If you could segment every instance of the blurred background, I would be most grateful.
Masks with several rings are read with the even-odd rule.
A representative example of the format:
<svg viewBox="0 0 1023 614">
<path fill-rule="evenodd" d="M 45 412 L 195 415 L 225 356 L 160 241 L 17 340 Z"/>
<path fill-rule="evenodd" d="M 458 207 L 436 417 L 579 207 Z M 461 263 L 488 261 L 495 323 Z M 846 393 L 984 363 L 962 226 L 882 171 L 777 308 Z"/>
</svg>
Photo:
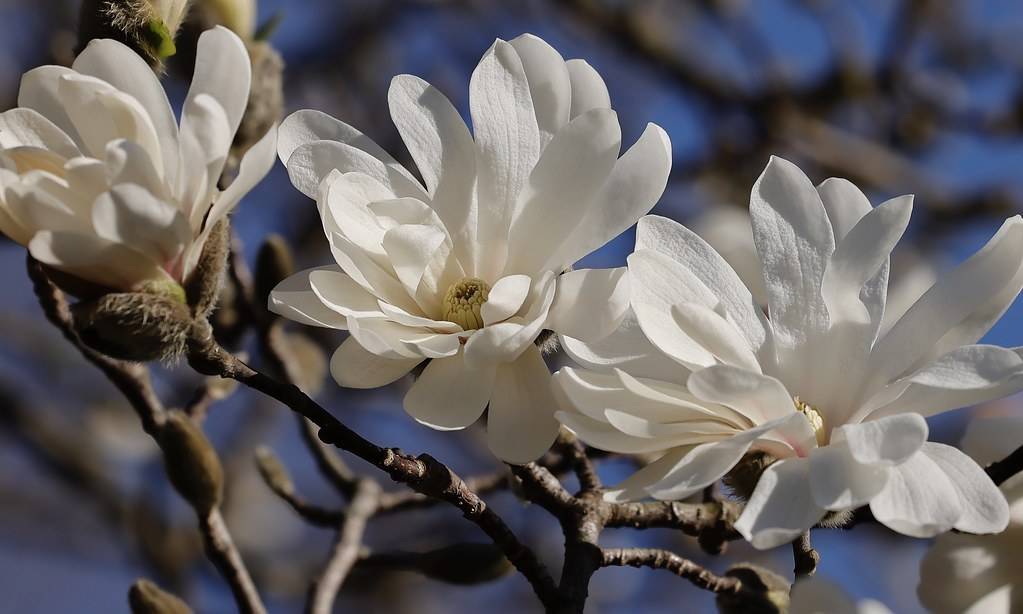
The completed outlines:
<svg viewBox="0 0 1023 614">
<path fill-rule="evenodd" d="M 385 110 L 390 77 L 411 72 L 435 84 L 467 116 L 468 76 L 493 39 L 536 33 L 569 58 L 585 58 L 605 77 L 628 145 L 650 121 L 665 127 L 673 140 L 674 164 L 668 188 L 655 212 L 689 224 L 715 244 L 741 273 L 755 265 L 746 210 L 750 187 L 772 153 L 796 161 L 816 183 L 832 175 L 854 180 L 876 204 L 896 194 L 916 194 L 913 222 L 894 259 L 893 301 L 912 301 L 941 273 L 978 249 L 1023 202 L 1023 8 L 1019 0 L 520 0 L 508 3 L 491 0 L 259 0 L 256 23 L 279 20 L 269 39 L 286 63 L 284 87 L 286 109 L 318 108 L 355 125 L 404 162 L 409 159 Z M 0 250 L 0 612 L 127 612 L 126 591 L 142 575 L 183 596 L 200 612 L 232 612 L 231 594 L 201 553 L 192 513 L 167 484 L 157 450 L 122 397 L 43 320 L 25 274 L 23 248 L 2 239 Z M 320 477 L 289 412 L 256 394 L 242 391 L 212 406 L 206 426 L 228 469 L 227 521 L 272 612 L 297 612 L 334 539 L 331 530 L 307 526 L 261 482 L 252 460 L 257 444 L 272 447 L 289 468 L 302 495 L 325 506 L 339 506 L 339 496 Z M 336 346 L 340 334 L 304 330 L 311 390 L 344 421 L 376 442 L 414 452 L 429 451 L 464 476 L 499 470 L 477 430 L 440 434 L 406 418 L 399 404 L 408 382 L 375 391 L 342 390 L 324 375 L 317 357 Z M 922 611 L 915 596 L 919 561 L 928 543 L 863 525 L 850 532 L 816 530 L 813 543 L 823 556 L 819 572 L 856 596 L 876 598 L 902 614 Z M 405 572 L 357 569 L 342 589 L 337 609 L 377 612 L 538 611 L 528 584 L 516 573 L 477 586 L 451 586 Z M 75 41 L 77 0 L 0 0 L 0 110 L 15 106 L 20 73 L 41 64 L 70 62 Z M 314 204 L 294 190 L 280 164 L 237 210 L 234 223 L 250 263 L 268 232 L 288 239 L 300 267 L 329 263 Z M 713 611 L 712 596 L 667 573 L 613 568 L 599 570 L 592 584 L 588 612 Z M 366 541 L 375 551 L 426 549 L 482 537 L 451 508 L 439 507 L 373 520 Z M 791 556 L 787 547 L 765 555 L 734 541 L 722 558 L 702 555 L 692 539 L 666 530 L 612 530 L 603 533 L 606 545 L 665 546 L 721 572 L 735 562 L 753 560 L 791 578 Z M 563 540 L 555 520 L 502 491 L 485 497 L 557 573 Z M 1023 400 L 1011 398 L 995 406 L 962 410 L 931 419 L 932 440 L 956 443 L 972 413 L 1021 413 Z M 158 369 L 157 389 L 168 406 L 186 404 L 202 382 L 187 367 Z M 985 340 L 1002 345 L 1023 345 L 1022 304 L 1015 305 Z M 635 239 L 630 231 L 584 261 L 588 266 L 621 266 Z M 175 106 L 183 99 L 189 73 L 171 67 L 167 85 Z M 600 470 L 611 484 L 632 468 L 624 461 L 605 461 Z M 354 469 L 379 477 L 371 468 L 352 460 Z"/>
</svg>

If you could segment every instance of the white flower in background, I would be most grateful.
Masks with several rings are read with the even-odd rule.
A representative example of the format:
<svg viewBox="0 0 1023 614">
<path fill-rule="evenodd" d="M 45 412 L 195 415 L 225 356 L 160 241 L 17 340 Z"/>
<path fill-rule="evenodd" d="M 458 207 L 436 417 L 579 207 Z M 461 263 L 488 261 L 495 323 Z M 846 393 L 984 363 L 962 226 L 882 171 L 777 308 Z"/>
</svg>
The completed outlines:
<svg viewBox="0 0 1023 614">
<path fill-rule="evenodd" d="M 535 36 L 523 35 L 510 42 L 497 40 L 471 75 L 469 102 L 473 134 L 445 96 L 420 78 L 404 74 L 393 79 L 388 97 L 391 115 L 423 178 L 422 183 L 358 130 L 318 112 L 301 110 L 282 124 L 279 152 L 296 187 L 316 200 L 337 266 L 308 270 L 283 282 L 271 296 L 271 310 L 300 322 L 351 331 L 331 360 L 331 372 L 342 386 L 369 388 L 395 382 L 423 361 L 430 360 L 403 401 L 406 411 L 421 423 L 439 429 L 461 429 L 475 422 L 489 405 L 487 423 L 490 449 L 508 462 L 529 462 L 545 452 L 558 434 L 548 368 L 534 342 L 545 328 L 590 341 L 614 331 L 629 302 L 625 269 L 562 271 L 636 222 L 660 198 L 670 169 L 670 144 L 664 131 L 652 124 L 620 159 L 620 128 L 601 77 L 583 60 L 564 61 L 554 48 Z"/>
<path fill-rule="evenodd" d="M 891 610 L 881 603 L 872 599 L 865 599 L 857 602 L 838 586 L 817 576 L 812 576 L 797 580 L 791 589 L 790 598 L 789 614 L 892 614 Z"/>
<path fill-rule="evenodd" d="M 1018 474 L 1000 485 L 1010 505 L 1010 520 L 1006 530 L 996 535 L 975 535 L 950 533 L 939 536 L 921 562 L 918 596 L 925 607 L 940 614 L 1009 614 L 1023 610 L 1023 482 L 1023 474 Z M 1023 415 L 1009 415 L 977 418 L 972 421 L 962 444 L 964 450 L 980 463 L 985 465 L 1008 456 L 1023 442 Z"/>
<path fill-rule="evenodd" d="M 227 29 L 219 28 L 205 32 L 199 40 L 195 73 L 178 126 L 164 90 L 148 64 L 126 46 L 111 40 L 93 40 L 70 67 L 42 66 L 23 75 L 17 107 L 0 115 L 0 231 L 27 248 L 36 259 L 57 269 L 113 290 L 136 290 L 150 283 L 186 281 L 198 260 L 209 232 L 269 170 L 274 162 L 275 131 L 270 132 L 244 156 L 237 178 L 222 192 L 217 183 L 248 98 L 250 79 L 249 57 L 241 40 Z"/>
<path fill-rule="evenodd" d="M 1008 519 L 1006 500 L 974 461 L 951 446 L 927 442 L 926 416 L 1010 394 L 1023 388 L 1023 361 L 1018 350 L 975 344 L 1009 306 L 1023 286 L 1023 221 L 1017 216 L 1007 221 L 985 248 L 934 284 L 885 334 L 879 335 L 885 304 L 889 254 L 908 224 L 912 198 L 899 197 L 874 208 L 851 182 L 831 178 L 815 188 L 795 165 L 774 157 L 754 186 L 751 202 L 753 228 L 767 291 L 770 317 L 765 316 L 733 269 L 698 236 L 675 222 L 655 216 L 643 217 L 638 226 L 636 252 L 628 258 L 633 317 L 612 337 L 621 341 L 619 357 L 606 341 L 595 351 L 570 342 L 570 351 L 592 370 L 562 369 L 555 377 L 564 407 L 558 418 L 592 446 L 620 452 L 664 452 L 663 456 L 624 482 L 609 497 L 681 499 L 724 477 L 748 452 L 760 451 L 780 460 L 766 468 L 735 527 L 758 548 L 778 546 L 819 522 L 828 513 L 869 504 L 876 519 L 893 529 L 912 536 L 932 536 L 952 528 L 978 533 L 1002 531 Z"/>
<path fill-rule="evenodd" d="M 714 206 L 702 213 L 688 226 L 698 235 L 729 264 L 749 290 L 757 304 L 765 307 L 768 303 L 768 297 L 754 240 L 751 221 L 747 211 L 731 206 Z M 896 256 L 888 289 L 881 328 L 882 333 L 888 330 L 923 293 L 933 285 L 937 278 L 937 270 L 932 264 L 915 252 L 903 250 Z"/>
</svg>

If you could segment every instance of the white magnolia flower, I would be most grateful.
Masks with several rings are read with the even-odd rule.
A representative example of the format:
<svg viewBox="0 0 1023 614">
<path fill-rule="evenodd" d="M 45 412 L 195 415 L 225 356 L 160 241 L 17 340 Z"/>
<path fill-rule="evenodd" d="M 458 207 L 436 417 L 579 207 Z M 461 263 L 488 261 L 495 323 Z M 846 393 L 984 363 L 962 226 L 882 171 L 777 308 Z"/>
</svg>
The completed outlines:
<svg viewBox="0 0 1023 614">
<path fill-rule="evenodd" d="M 1009 502 L 1010 521 L 1006 530 L 996 535 L 976 535 L 949 533 L 939 536 L 921 562 L 920 581 L 917 592 L 921 601 L 929 610 L 942 614 L 1009 614 L 1023 610 L 1023 474 L 1018 474 L 1002 484 L 1001 488 Z M 1023 443 L 1023 415 L 976 418 L 971 424 L 963 441 L 963 449 L 979 462 L 985 464 L 1004 458 Z"/>
<path fill-rule="evenodd" d="M 39 261 L 88 281 L 117 290 L 132 290 L 151 282 L 185 282 L 198 260 L 209 232 L 269 170 L 274 162 L 275 130 L 271 130 L 243 159 L 237 178 L 222 192 L 217 184 L 234 135 L 247 103 L 250 80 L 249 58 L 241 39 L 222 27 L 203 33 L 198 44 L 195 74 L 184 105 L 180 128 L 160 82 L 146 63 L 128 47 L 111 40 L 93 40 L 71 67 L 43 66 L 24 74 L 19 94 L 19 107 L 0 114 L 0 231 L 21 244 Z"/>
<path fill-rule="evenodd" d="M 558 432 L 547 366 L 534 342 L 545 328 L 579 339 L 597 339 L 615 329 L 628 303 L 625 269 L 562 271 L 630 226 L 658 200 L 670 169 L 670 144 L 664 131 L 652 124 L 620 159 L 620 128 L 603 80 L 584 60 L 564 61 L 554 48 L 535 36 L 523 35 L 510 42 L 497 40 L 471 75 L 469 104 L 473 134 L 445 96 L 420 78 L 404 74 L 393 79 L 388 98 L 391 115 L 423 178 L 422 183 L 369 139 L 350 126 L 315 111 L 299 111 L 282 124 L 279 152 L 296 187 L 316 200 L 337 265 L 306 271 L 285 281 L 271 296 L 271 310 L 303 323 L 350 330 L 351 335 L 331 358 L 331 373 L 342 386 L 379 387 L 395 381 L 425 360 L 430 360 L 403 401 L 406 411 L 419 422 L 440 429 L 461 429 L 477 421 L 489 403 L 488 429 L 491 451 L 508 462 L 531 462 L 549 447 Z"/>
<path fill-rule="evenodd" d="M 782 544 L 819 522 L 828 513 L 869 504 L 876 519 L 895 530 L 913 536 L 930 536 L 954 528 L 977 533 L 1001 531 L 1009 518 L 1005 499 L 974 461 L 951 446 L 927 442 L 926 416 L 1010 394 L 1023 388 L 1023 351 L 974 344 L 1004 312 L 1023 286 L 1023 220 L 1018 216 L 1007 221 L 988 245 L 960 267 L 944 275 L 884 335 L 878 335 L 885 307 L 889 254 L 908 224 L 912 198 L 899 197 L 874 208 L 850 182 L 831 178 L 816 188 L 793 164 L 774 157 L 753 188 L 750 213 L 769 303 L 769 317 L 759 308 L 732 268 L 697 235 L 670 220 L 648 215 L 639 222 L 636 252 L 629 257 L 632 316 L 619 331 L 594 347 L 569 341 L 567 350 L 591 370 L 564 369 L 555 377 L 567 411 L 558 418 L 593 446 L 620 452 L 664 452 L 609 495 L 621 499 L 685 497 L 722 478 L 749 452 L 762 451 L 779 460 L 765 470 L 735 527 L 759 549 Z"/>
<path fill-rule="evenodd" d="M 857 602 L 840 587 L 817 576 L 798 579 L 791 588 L 789 614 L 892 614 L 891 610 L 879 601 L 872 599 L 864 599 Z"/>
</svg>

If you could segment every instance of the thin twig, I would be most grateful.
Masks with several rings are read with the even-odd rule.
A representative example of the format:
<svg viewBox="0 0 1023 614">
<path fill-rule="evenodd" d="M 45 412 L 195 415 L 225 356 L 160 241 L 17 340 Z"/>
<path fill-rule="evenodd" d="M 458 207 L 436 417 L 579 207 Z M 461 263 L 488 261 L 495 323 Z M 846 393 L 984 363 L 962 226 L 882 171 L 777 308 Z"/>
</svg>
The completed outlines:
<svg viewBox="0 0 1023 614">
<path fill-rule="evenodd" d="M 441 502 L 436 499 L 431 498 L 417 492 L 405 490 L 396 492 L 386 492 L 381 494 L 377 515 L 392 513 L 433 506 Z M 471 476 L 464 479 L 466 486 L 472 491 L 481 496 L 507 487 L 509 483 L 509 472 L 501 470 L 492 474 L 477 476 Z"/>
<path fill-rule="evenodd" d="M 689 581 L 700 588 L 716 593 L 727 593 L 738 594 L 741 589 L 741 582 L 735 578 L 717 576 L 701 566 L 670 551 L 650 548 L 605 548 L 603 552 L 602 566 L 620 566 L 645 567 L 667 570 Z"/>
<path fill-rule="evenodd" d="M 1023 471 L 1023 444 L 1004 459 L 995 462 L 987 466 L 985 470 L 989 476 L 996 485 L 1000 485 L 1015 475 Z"/>
<path fill-rule="evenodd" d="M 265 614 L 266 610 L 251 578 L 225 524 L 219 508 L 214 507 L 208 514 L 199 516 L 199 526 L 203 539 L 208 558 L 217 568 L 230 586 L 241 614 Z"/>
<path fill-rule="evenodd" d="M 794 573 L 797 578 L 814 575 L 821 556 L 813 547 L 810 538 L 810 531 L 806 531 L 798 538 L 792 542 L 792 546 L 794 565 Z"/>
<path fill-rule="evenodd" d="M 588 455 L 586 446 L 574 435 L 565 431 L 559 437 L 559 446 L 564 452 L 570 461 L 573 471 L 579 480 L 581 493 L 595 492 L 601 489 L 602 483 L 592 460 Z"/>
<path fill-rule="evenodd" d="M 330 614 L 338 592 L 343 582 L 359 557 L 362 539 L 369 518 L 373 516 L 376 510 L 381 492 L 380 486 L 373 480 L 363 478 L 356 483 L 355 490 L 327 564 L 319 578 L 310 587 L 310 598 L 305 611 L 309 614 Z"/>
</svg>

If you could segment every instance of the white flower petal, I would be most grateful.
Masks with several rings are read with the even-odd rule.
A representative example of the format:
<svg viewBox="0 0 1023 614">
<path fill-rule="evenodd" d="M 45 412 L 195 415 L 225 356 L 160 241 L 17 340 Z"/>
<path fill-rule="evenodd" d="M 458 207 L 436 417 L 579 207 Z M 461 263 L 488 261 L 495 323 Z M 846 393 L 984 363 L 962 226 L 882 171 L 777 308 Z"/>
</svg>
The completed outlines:
<svg viewBox="0 0 1023 614">
<path fill-rule="evenodd" d="M 855 508 L 866 504 L 881 492 L 886 484 L 889 476 L 889 469 L 883 465 L 859 463 L 851 454 L 847 445 L 843 442 L 834 442 L 827 446 L 812 450 L 809 457 L 810 464 L 809 475 L 811 490 L 815 504 L 829 510 L 842 510 Z"/>
<path fill-rule="evenodd" d="M 833 177 L 822 182 L 816 188 L 831 224 L 836 244 L 841 242 L 858 222 L 873 209 L 869 200 L 858 187 L 846 179 Z"/>
<path fill-rule="evenodd" d="M 466 343 L 466 359 L 472 361 L 490 361 L 509 362 L 514 360 L 533 343 L 543 328 L 551 305 L 555 296 L 556 284 L 553 274 L 549 272 L 540 279 L 535 281 L 526 303 L 529 307 L 525 315 L 512 317 L 502 322 L 488 326 L 475 332 Z"/>
<path fill-rule="evenodd" d="M 916 455 L 926 441 L 929 427 L 923 417 L 912 412 L 885 417 L 858 424 L 848 424 L 836 428 L 833 436 L 841 438 L 848 446 L 851 456 L 859 463 L 868 465 L 877 464 L 888 466 L 900 465 Z"/>
<path fill-rule="evenodd" d="M 747 341 L 732 323 L 713 309 L 697 303 L 687 302 L 672 306 L 672 315 L 680 328 L 721 362 L 757 373 L 761 373 L 761 367 Z"/>
<path fill-rule="evenodd" d="M 188 109 L 194 99 L 202 95 L 209 95 L 225 109 L 230 134 L 234 134 L 237 130 L 248 102 L 251 82 L 251 71 L 249 55 L 242 40 L 235 34 L 223 26 L 217 26 L 200 34 L 196 51 L 195 69 L 184 107 Z"/>
<path fill-rule="evenodd" d="M 260 182 L 273 167 L 276 142 L 277 128 L 273 125 L 264 136 L 246 151 L 240 163 L 238 173 L 227 188 L 219 195 L 213 204 L 208 215 L 205 228 L 210 228 L 224 216 L 231 212 L 244 196 Z"/>
<path fill-rule="evenodd" d="M 809 470 L 810 462 L 805 459 L 782 459 L 770 465 L 763 473 L 750 499 L 734 526 L 756 549 L 769 549 L 788 543 L 813 526 L 824 516 L 825 510 L 814 502 L 810 489 Z"/>
<path fill-rule="evenodd" d="M 303 145 L 317 141 L 337 141 L 357 148 L 371 155 L 396 171 L 405 174 L 411 179 L 411 175 L 382 148 L 371 139 L 355 128 L 320 111 L 309 109 L 295 111 L 285 119 L 280 126 L 277 150 L 281 161 L 286 164 L 296 149 Z"/>
<path fill-rule="evenodd" d="M 362 287 L 377 297 L 412 314 L 421 315 L 421 310 L 405 288 L 395 276 L 393 270 L 384 269 L 377 261 L 346 237 L 334 232 L 330 237 L 333 255 L 340 267 Z"/>
<path fill-rule="evenodd" d="M 528 81 L 537 124 L 542 136 L 542 146 L 546 145 L 551 139 L 569 120 L 572 98 L 572 86 L 568 70 L 562 57 L 553 47 L 535 35 L 523 34 L 510 41 L 518 54 Z"/>
<path fill-rule="evenodd" d="M 918 365 L 955 347 L 943 348 L 939 343 L 945 335 L 977 311 L 986 311 L 991 297 L 998 295 L 1009 285 L 1015 286 L 1023 261 L 1023 219 L 1016 216 L 1007 220 L 985 247 L 956 269 L 942 276 L 935 285 L 922 296 L 875 346 L 871 359 L 876 374 L 875 379 L 882 382 L 889 381 Z"/>
<path fill-rule="evenodd" d="M 767 340 L 767 325 L 765 316 L 744 282 L 723 257 L 696 233 L 670 219 L 649 214 L 638 222 L 636 236 L 636 250 L 653 250 L 668 256 L 687 269 L 707 287 L 713 289 L 725 310 L 734 321 L 754 351 L 758 352 Z"/>
<path fill-rule="evenodd" d="M 455 323 L 447 321 L 440 321 L 425 317 L 413 315 L 408 312 L 383 301 L 376 300 L 380 311 L 393 321 L 403 325 L 418 328 L 424 328 L 440 332 L 464 332 L 461 326 Z"/>
<path fill-rule="evenodd" d="M 470 426 L 481 416 L 495 388 L 496 368 L 489 366 L 470 369 L 461 355 L 431 360 L 404 398 L 404 410 L 420 423 L 441 430 L 456 430 Z"/>
<path fill-rule="evenodd" d="M 670 172 L 672 159 L 670 140 L 664 130 L 653 124 L 648 124 L 638 141 L 618 159 L 603 185 L 572 233 L 548 260 L 548 268 L 566 267 L 602 246 L 625 231 L 654 206 L 662 194 Z"/>
<path fill-rule="evenodd" d="M 69 67 L 48 65 L 33 69 L 25 73 L 22 77 L 18 95 L 17 106 L 35 110 L 57 126 L 75 142 L 80 142 L 78 134 L 64 108 L 64 102 L 58 92 L 60 77 L 73 72 Z M 175 125 L 171 114 L 171 125 Z"/>
<path fill-rule="evenodd" d="M 434 359 L 450 357 L 458 354 L 461 348 L 461 332 L 433 334 L 423 336 L 418 335 L 414 338 L 402 340 L 405 347 L 418 355 Z"/>
<path fill-rule="evenodd" d="M 470 81 L 470 111 L 477 150 L 478 241 L 487 248 L 476 256 L 479 260 L 473 272 L 477 277 L 494 278 L 502 268 L 506 256 L 504 244 L 508 236 L 513 206 L 540 156 L 540 138 L 527 78 L 518 54 L 510 44 L 498 39 L 484 56 L 474 71 Z"/>
<path fill-rule="evenodd" d="M 581 269 L 562 274 L 557 279 L 557 291 L 549 313 L 546 327 L 560 334 L 574 338 L 593 341 L 601 339 L 613 332 L 624 318 L 629 302 L 629 287 L 626 267 L 612 269 Z"/>
<path fill-rule="evenodd" d="M 947 476 L 949 481 L 958 493 L 962 507 L 962 513 L 954 525 L 955 529 L 975 534 L 998 533 L 1005 530 L 1009 522 L 1009 507 L 1005 496 L 975 461 L 954 447 L 938 443 L 926 442 L 922 450 Z"/>
<path fill-rule="evenodd" d="M 931 537 L 951 529 L 962 515 L 963 510 L 958 492 L 942 468 L 923 452 L 919 452 L 901 464 L 891 467 L 889 480 L 882 492 L 871 501 L 870 508 L 875 518 L 884 525 L 898 532 L 914 537 Z"/>
<path fill-rule="evenodd" d="M 108 241 L 91 234 L 79 234 L 68 232 L 47 231 L 37 232 L 27 246 L 33 257 L 45 264 L 79 277 L 116 290 L 131 290 L 143 282 L 153 280 L 166 280 L 170 277 L 155 261 L 121 244 Z"/>
<path fill-rule="evenodd" d="M 688 379 L 687 387 L 691 393 L 702 400 L 727 406 L 747 417 L 756 425 L 791 414 L 796 411 L 793 399 L 784 385 L 775 378 L 728 365 L 715 365 L 694 372 Z"/>
<path fill-rule="evenodd" d="M 509 275 L 498 280 L 490 290 L 487 301 L 482 306 L 480 310 L 485 326 L 489 326 L 509 318 L 519 311 L 528 295 L 532 279 L 526 275 Z"/>
<path fill-rule="evenodd" d="M 606 422 L 597 420 L 583 414 L 561 411 L 557 411 L 555 416 L 565 427 L 577 434 L 579 438 L 591 446 L 606 451 L 625 454 L 643 454 L 663 451 L 674 446 L 673 440 L 660 438 L 656 439 L 636 437 L 624 433 Z M 644 491 L 633 496 L 633 498 L 644 498 L 649 495 Z"/>
<path fill-rule="evenodd" d="M 323 140 L 304 144 L 295 149 L 286 164 L 292 184 L 299 190 L 311 198 L 317 198 L 321 182 L 335 170 L 339 170 L 343 173 L 359 172 L 368 175 L 388 188 L 392 192 L 391 197 L 410 197 L 425 201 L 429 200 L 428 195 L 418 183 L 393 167 L 385 165 L 380 159 L 353 145 L 334 141 Z"/>
<path fill-rule="evenodd" d="M 278 283 L 269 296 L 268 309 L 272 312 L 302 324 L 343 330 L 347 329 L 346 318 L 338 312 L 325 305 L 311 289 L 310 278 L 311 272 L 323 270 L 330 271 L 338 275 L 343 275 L 334 267 L 322 267 L 318 269 L 308 269 L 294 274 Z"/>
<path fill-rule="evenodd" d="M 589 63 L 581 59 L 568 60 L 565 64 L 569 74 L 572 89 L 571 98 L 570 117 L 574 118 L 593 109 L 611 109 L 611 103 L 607 87 L 600 75 Z"/>
<path fill-rule="evenodd" d="M 92 213 L 92 220 L 96 233 L 100 238 L 126 245 L 169 268 L 192 238 L 191 229 L 186 218 L 176 207 L 157 198 L 145 189 L 132 183 L 113 186 L 110 191 L 100 195 L 95 202 Z"/>
<path fill-rule="evenodd" d="M 616 114 L 610 110 L 594 110 L 577 117 L 557 133 L 543 152 L 518 196 L 513 210 L 508 238 L 508 258 L 505 273 L 525 273 L 556 268 L 561 263 L 548 262 L 592 206 L 594 197 L 606 181 L 618 158 L 621 140 L 621 133 Z"/>
<path fill-rule="evenodd" d="M 380 317 L 384 315 L 380 307 L 380 301 L 373 295 L 358 284 L 349 276 L 338 270 L 336 266 L 327 266 L 308 269 L 296 275 L 305 275 L 308 279 L 307 285 L 318 298 L 324 306 L 345 317 Z"/>
<path fill-rule="evenodd" d="M 694 447 L 688 446 L 671 449 L 656 460 L 646 465 L 612 488 L 605 490 L 604 500 L 615 503 L 624 503 L 644 499 L 649 497 L 647 489 L 663 480 Z"/>
<path fill-rule="evenodd" d="M 547 451 L 557 438 L 560 426 L 554 415 L 557 405 L 551 387 L 551 375 L 537 347 L 528 347 L 513 363 L 498 365 L 487 420 L 487 432 L 489 447 L 496 456 L 508 463 L 519 464 L 527 463 L 537 459 Z"/>
<path fill-rule="evenodd" d="M 70 137 L 51 121 L 33 109 L 27 108 L 16 108 L 0 113 L 0 148 L 5 149 L 26 146 L 49 150 L 65 158 L 72 158 L 82 155 Z"/>
<path fill-rule="evenodd" d="M 369 352 L 360 346 L 355 338 L 349 336 L 333 354 L 330 361 L 330 371 L 337 384 L 350 388 L 375 388 L 385 386 L 408 374 L 422 359 L 388 359 Z"/>
<path fill-rule="evenodd" d="M 421 282 L 437 251 L 444 243 L 447 238 L 445 231 L 434 226 L 422 225 L 402 225 L 390 229 L 384 233 L 382 244 L 390 263 L 399 279 L 409 295 L 415 296 Z M 440 306 L 433 295 L 435 305 L 429 306 L 436 308 Z"/>
</svg>

